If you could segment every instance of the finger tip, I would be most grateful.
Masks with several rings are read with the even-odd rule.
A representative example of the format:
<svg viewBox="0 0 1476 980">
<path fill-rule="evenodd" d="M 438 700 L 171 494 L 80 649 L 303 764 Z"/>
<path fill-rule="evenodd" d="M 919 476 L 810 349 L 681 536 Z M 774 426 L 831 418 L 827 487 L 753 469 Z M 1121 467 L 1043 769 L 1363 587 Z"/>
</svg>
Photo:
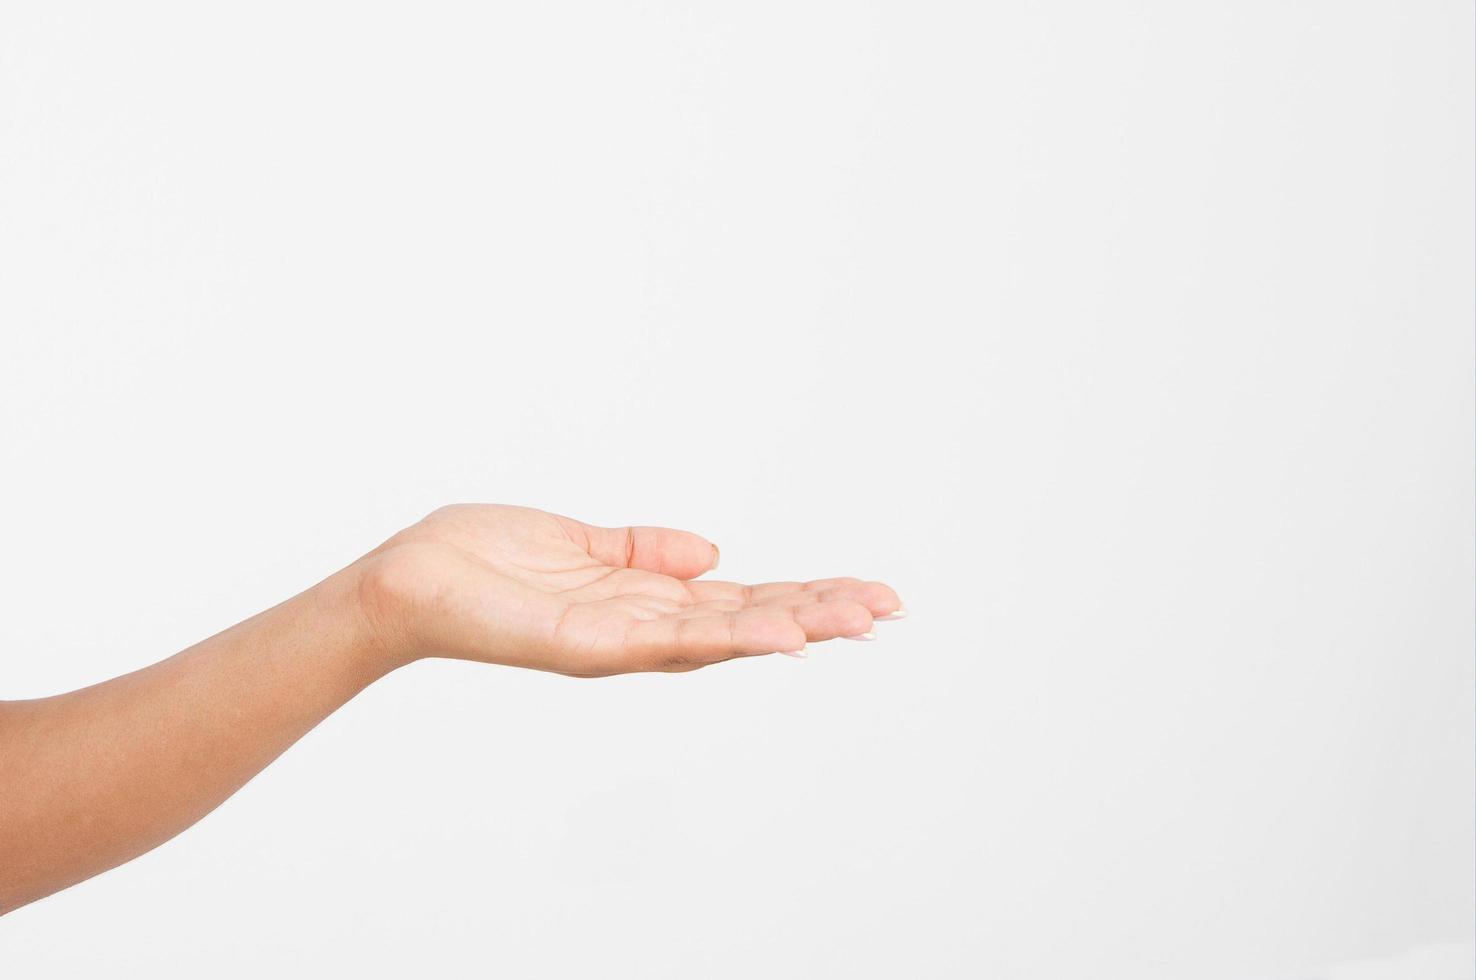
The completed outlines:
<svg viewBox="0 0 1476 980">
<path fill-rule="evenodd" d="M 776 645 L 777 652 L 792 656 L 805 656 L 808 648 L 809 638 L 803 630 L 796 629 L 792 632 L 785 630 L 789 634 L 786 639 L 779 641 Z"/>
</svg>

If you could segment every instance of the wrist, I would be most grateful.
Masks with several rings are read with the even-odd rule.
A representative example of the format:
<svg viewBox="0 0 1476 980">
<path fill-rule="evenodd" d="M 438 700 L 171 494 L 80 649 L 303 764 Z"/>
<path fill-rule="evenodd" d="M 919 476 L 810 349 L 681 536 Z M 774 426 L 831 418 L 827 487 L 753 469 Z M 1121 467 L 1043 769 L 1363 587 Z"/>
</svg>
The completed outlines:
<svg viewBox="0 0 1476 980">
<path fill-rule="evenodd" d="M 381 586 L 374 557 L 367 557 L 343 569 L 321 582 L 311 590 L 318 594 L 318 604 L 333 627 L 346 639 L 345 653 L 369 682 L 417 659 L 402 624 L 402 619 L 391 605 Z"/>
<path fill-rule="evenodd" d="M 340 572 L 350 584 L 348 591 L 354 614 L 362 625 L 364 645 L 370 657 L 383 666 L 386 673 L 425 657 L 425 643 L 411 626 L 417 621 L 418 593 L 433 576 L 432 571 L 420 563 L 408 560 L 402 552 L 414 552 L 413 548 L 391 545 L 365 556 Z"/>
</svg>

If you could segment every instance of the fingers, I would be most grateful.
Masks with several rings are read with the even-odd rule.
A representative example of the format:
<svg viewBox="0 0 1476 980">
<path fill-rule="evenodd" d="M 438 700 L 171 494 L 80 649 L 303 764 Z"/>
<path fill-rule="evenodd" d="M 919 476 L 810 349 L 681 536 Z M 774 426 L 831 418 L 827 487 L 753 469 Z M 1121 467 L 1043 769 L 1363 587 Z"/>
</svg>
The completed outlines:
<svg viewBox="0 0 1476 980">
<path fill-rule="evenodd" d="M 694 578 L 716 567 L 718 558 L 718 548 L 700 536 L 690 532 L 666 528 L 645 526 L 613 528 L 598 527 L 570 520 L 577 528 L 576 534 L 583 534 L 589 554 L 597 561 L 610 566 L 638 569 L 684 580 Z"/>
<path fill-rule="evenodd" d="M 840 599 L 791 607 L 789 611 L 795 620 L 805 631 L 807 637 L 813 642 L 841 637 L 870 638 L 874 620 L 872 615 L 865 605 L 852 600 Z"/>
<path fill-rule="evenodd" d="M 674 670 L 713 663 L 733 657 L 803 649 L 807 634 L 784 609 L 749 609 L 687 618 L 666 617 L 641 623 L 631 629 L 626 638 L 626 647 L 647 669 Z"/>
<path fill-rule="evenodd" d="M 790 606 L 760 605 L 732 611 L 658 618 L 638 624 L 626 635 L 627 650 L 649 670 L 683 670 L 736 657 L 803 650 L 804 644 L 842 637 L 869 638 L 874 618 L 865 604 L 849 599 L 835 599 Z"/>
<path fill-rule="evenodd" d="M 854 578 L 832 578 L 803 583 L 798 582 L 768 583 L 750 586 L 730 582 L 708 581 L 690 583 L 687 588 L 697 602 L 721 601 L 739 601 L 745 607 L 757 605 L 796 606 L 846 598 L 863 604 L 875 618 L 894 617 L 902 609 L 902 603 L 896 592 L 882 582 L 869 582 Z"/>
</svg>

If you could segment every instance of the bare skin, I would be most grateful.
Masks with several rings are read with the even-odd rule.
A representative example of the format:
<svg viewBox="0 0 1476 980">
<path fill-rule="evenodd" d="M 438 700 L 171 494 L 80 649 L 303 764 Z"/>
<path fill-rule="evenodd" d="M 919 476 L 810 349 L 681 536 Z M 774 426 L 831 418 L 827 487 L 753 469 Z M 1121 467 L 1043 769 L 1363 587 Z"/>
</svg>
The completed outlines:
<svg viewBox="0 0 1476 980">
<path fill-rule="evenodd" d="M 39 700 L 0 703 L 0 914 L 144 854 L 202 818 L 328 715 L 378 678 L 419 658 L 449 657 L 592 677 L 639 671 L 689 671 L 735 657 L 801 651 L 806 643 L 840 637 L 869 637 L 874 619 L 902 616 L 898 596 L 884 584 L 847 578 L 756 585 L 692 580 L 717 566 L 717 547 L 693 533 L 660 528 L 603 528 L 524 507 L 461 504 L 437 511 L 309 590 L 157 664 L 82 690 Z"/>
</svg>

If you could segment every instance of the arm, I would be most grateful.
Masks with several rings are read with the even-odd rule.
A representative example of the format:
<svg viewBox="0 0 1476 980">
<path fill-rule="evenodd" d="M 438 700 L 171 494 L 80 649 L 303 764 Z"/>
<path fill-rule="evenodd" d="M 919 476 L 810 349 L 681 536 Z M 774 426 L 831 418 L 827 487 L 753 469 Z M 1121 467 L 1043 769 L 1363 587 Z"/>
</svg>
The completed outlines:
<svg viewBox="0 0 1476 980">
<path fill-rule="evenodd" d="M 0 914 L 150 851 L 204 816 L 329 714 L 379 677 L 418 658 L 445 656 L 591 676 L 642 670 L 688 671 L 737 656 L 801 651 L 807 641 L 869 635 L 874 616 L 900 615 L 897 595 L 884 585 L 844 579 L 759 585 L 690 581 L 716 565 L 717 549 L 695 534 L 656 528 L 605 529 L 523 507 L 463 506 L 443 509 L 304 593 L 148 668 L 79 691 L 44 699 L 0 704 Z"/>
<path fill-rule="evenodd" d="M 394 665 L 375 646 L 354 608 L 352 576 L 347 570 L 308 591 L 157 664 L 88 688 L 38 701 L 0 702 L 0 913 L 84 879 L 148 851 L 203 817 L 331 712 Z"/>
</svg>

